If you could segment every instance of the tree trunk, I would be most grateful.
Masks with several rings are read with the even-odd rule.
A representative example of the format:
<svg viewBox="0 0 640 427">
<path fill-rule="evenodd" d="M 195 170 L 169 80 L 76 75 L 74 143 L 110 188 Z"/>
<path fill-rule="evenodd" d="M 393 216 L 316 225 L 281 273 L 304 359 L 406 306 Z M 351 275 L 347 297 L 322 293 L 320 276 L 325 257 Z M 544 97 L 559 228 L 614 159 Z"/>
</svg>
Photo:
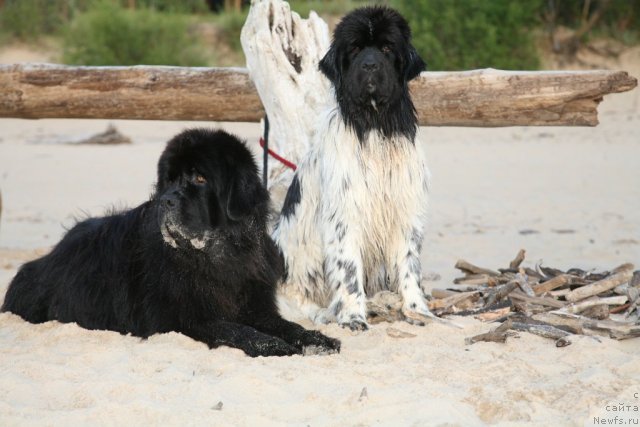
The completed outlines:
<svg viewBox="0 0 640 427">
<path fill-rule="evenodd" d="M 308 19 L 301 19 L 297 13 L 291 11 L 288 3 L 279 0 L 275 1 L 254 0 L 241 34 L 241 41 L 247 62 L 247 67 L 269 118 L 270 130 L 269 146 L 284 157 L 296 163 L 309 148 L 310 138 L 316 128 L 318 118 L 331 100 L 329 82 L 319 73 L 318 62 L 328 49 L 330 41 L 328 28 L 325 22 L 312 11 Z M 269 187 L 279 198 L 289 185 L 293 171 L 276 161 L 269 161 Z"/>
<path fill-rule="evenodd" d="M 124 67 L 77 67 L 47 64 L 0 65 L 0 117 L 29 118 L 89 118 L 259 122 L 265 115 L 264 104 L 273 127 L 278 123 L 282 130 L 271 129 L 276 141 L 286 145 L 306 143 L 291 138 L 303 129 L 312 129 L 318 118 L 317 114 L 330 98 L 327 81 L 318 75 L 317 87 L 309 75 L 316 72 L 314 67 L 303 65 L 309 72 L 292 75 L 297 83 L 277 75 L 272 79 L 262 75 L 256 77 L 257 91 L 245 68 L 201 68 L 146 66 Z M 632 90 L 638 81 L 623 71 L 552 71 L 530 72 L 486 69 L 462 72 L 426 72 L 410 83 L 410 87 L 418 113 L 420 126 L 465 126 L 488 127 L 513 126 L 593 126 L 598 125 L 597 106 L 604 95 Z M 298 92 L 284 92 L 288 85 L 298 88 Z M 292 148 L 294 154 L 305 152 Z"/>
</svg>

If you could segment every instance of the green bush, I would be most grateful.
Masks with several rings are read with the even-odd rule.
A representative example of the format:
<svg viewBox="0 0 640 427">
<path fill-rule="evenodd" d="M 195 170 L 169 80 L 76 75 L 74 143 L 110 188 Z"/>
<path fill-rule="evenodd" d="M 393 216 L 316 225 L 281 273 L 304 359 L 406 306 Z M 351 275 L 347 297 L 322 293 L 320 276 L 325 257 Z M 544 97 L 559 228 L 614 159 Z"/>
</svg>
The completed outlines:
<svg viewBox="0 0 640 427">
<path fill-rule="evenodd" d="M 0 28 L 2 32 L 19 39 L 24 40 L 32 40 L 44 34 L 52 34 L 57 32 L 68 21 L 68 15 L 73 12 L 66 7 L 69 0 L 6 0 L 3 7 L 0 10 Z"/>
<path fill-rule="evenodd" d="M 537 69 L 539 65 L 532 30 L 538 23 L 541 0 L 392 0 L 392 5 L 398 8 L 408 20 L 412 29 L 414 45 L 428 64 L 428 70 L 459 70 L 491 67 L 503 69 Z"/>
<path fill-rule="evenodd" d="M 63 56 L 65 63 L 83 65 L 134 65 L 138 64 L 159 65 L 201 66 L 207 65 L 195 35 L 188 31 L 188 21 L 184 16 L 164 14 L 148 9 L 126 10 L 107 1 L 99 4 L 91 10 L 76 17 L 64 37 L 64 51 Z"/>
<path fill-rule="evenodd" d="M 208 13 L 209 10 L 205 0 L 135 0 L 135 6 L 139 8 L 148 8 L 163 12 L 188 14 L 195 13 Z M 127 5 L 129 1 L 121 0 L 121 5 Z"/>
<path fill-rule="evenodd" d="M 359 0 L 335 0 L 331 1 L 317 0 L 290 0 L 289 2 L 291 10 L 295 11 L 303 18 L 307 18 L 311 10 L 314 11 L 320 15 L 329 15 L 334 16 L 339 15 L 343 15 L 355 8 L 369 4 L 370 2 Z"/>
<path fill-rule="evenodd" d="M 78 13 L 85 12 L 101 4 L 102 0 L 5 0 L 4 4 L 0 9 L 0 29 L 6 34 L 22 40 L 31 40 L 43 35 L 56 34 L 66 26 Z M 150 9 L 170 13 L 191 14 L 195 13 L 202 14 L 209 12 L 206 2 L 202 0 L 135 0 L 135 6 L 139 9 Z M 125 7 L 131 3 L 127 0 L 112 0 L 111 3 Z"/>
<path fill-rule="evenodd" d="M 603 14 L 591 34 L 598 36 L 612 37 L 626 44 L 637 44 L 640 38 L 640 1 L 622 0 L 614 0 L 606 4 L 599 0 L 588 1 L 584 0 L 563 0 L 545 4 L 548 13 L 552 11 L 556 18 L 554 24 L 576 29 L 582 26 L 587 18 L 601 8 L 606 7 Z"/>
<path fill-rule="evenodd" d="M 226 44 L 230 46 L 233 51 L 238 52 L 242 52 L 242 49 L 240 39 L 240 34 L 248 13 L 248 9 L 246 9 L 241 12 L 232 11 L 219 14 L 215 17 L 214 22 L 219 26 L 223 40 Z"/>
</svg>

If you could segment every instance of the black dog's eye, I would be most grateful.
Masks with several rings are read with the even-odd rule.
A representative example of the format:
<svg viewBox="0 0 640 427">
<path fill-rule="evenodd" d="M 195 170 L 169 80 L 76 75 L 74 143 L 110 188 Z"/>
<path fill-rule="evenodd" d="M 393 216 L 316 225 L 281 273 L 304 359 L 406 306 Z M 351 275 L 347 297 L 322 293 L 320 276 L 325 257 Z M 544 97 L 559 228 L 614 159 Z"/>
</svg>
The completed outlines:
<svg viewBox="0 0 640 427">
<path fill-rule="evenodd" d="M 350 52 L 352 56 L 353 56 L 357 55 L 360 51 L 360 48 L 358 46 L 354 46 L 354 48 L 353 46 Z"/>
<path fill-rule="evenodd" d="M 388 45 L 383 45 L 381 49 L 382 53 L 386 54 L 391 53 L 391 47 Z"/>
<path fill-rule="evenodd" d="M 201 185 L 206 184 L 207 180 L 206 179 L 203 175 L 199 174 L 194 174 L 192 181 L 196 184 Z"/>
</svg>

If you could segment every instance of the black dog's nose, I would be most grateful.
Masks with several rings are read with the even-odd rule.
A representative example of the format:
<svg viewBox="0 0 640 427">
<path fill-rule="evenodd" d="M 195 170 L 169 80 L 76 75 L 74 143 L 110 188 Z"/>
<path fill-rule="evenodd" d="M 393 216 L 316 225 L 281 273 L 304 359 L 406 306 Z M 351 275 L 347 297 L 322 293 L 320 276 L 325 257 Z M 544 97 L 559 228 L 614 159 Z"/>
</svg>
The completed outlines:
<svg viewBox="0 0 640 427">
<path fill-rule="evenodd" d="M 177 197 L 172 194 L 168 194 L 161 197 L 161 202 L 167 207 L 172 208 L 176 206 L 177 204 Z"/>
<path fill-rule="evenodd" d="M 365 60 L 362 64 L 362 69 L 367 72 L 373 72 L 378 70 L 379 66 L 377 62 L 371 59 L 367 60 Z"/>
</svg>

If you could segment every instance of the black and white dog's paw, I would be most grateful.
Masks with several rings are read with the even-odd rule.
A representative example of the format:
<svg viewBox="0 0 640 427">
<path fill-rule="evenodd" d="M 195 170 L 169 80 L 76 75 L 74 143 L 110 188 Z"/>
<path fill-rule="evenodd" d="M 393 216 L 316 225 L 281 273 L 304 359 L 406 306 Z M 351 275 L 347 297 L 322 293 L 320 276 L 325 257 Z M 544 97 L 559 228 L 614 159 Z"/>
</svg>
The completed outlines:
<svg viewBox="0 0 640 427">
<path fill-rule="evenodd" d="M 401 312 L 406 322 L 414 325 L 421 326 L 434 321 L 442 324 L 460 329 L 464 327 L 453 321 L 439 317 L 434 314 L 429 310 L 427 302 L 425 298 L 421 296 L 408 301 L 406 299 L 403 303 Z"/>
<path fill-rule="evenodd" d="M 369 327 L 367 322 L 365 316 L 358 314 L 353 314 L 344 316 L 338 315 L 338 324 L 344 328 L 348 328 L 352 331 L 366 331 Z"/>
<path fill-rule="evenodd" d="M 422 326 L 437 317 L 429 310 L 426 300 L 423 298 L 418 298 L 411 302 L 405 301 L 402 307 L 402 313 L 406 322 L 413 325 Z"/>
</svg>

